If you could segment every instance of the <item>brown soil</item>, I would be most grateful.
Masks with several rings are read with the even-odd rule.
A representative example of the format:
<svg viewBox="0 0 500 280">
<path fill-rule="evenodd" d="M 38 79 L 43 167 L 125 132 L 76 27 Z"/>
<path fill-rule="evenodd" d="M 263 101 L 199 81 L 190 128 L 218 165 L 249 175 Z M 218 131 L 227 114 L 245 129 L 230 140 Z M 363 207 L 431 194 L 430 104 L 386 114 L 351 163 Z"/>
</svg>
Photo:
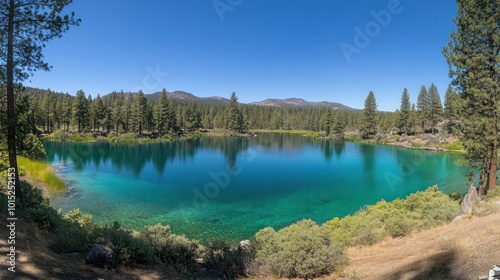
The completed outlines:
<svg viewBox="0 0 500 280">
<path fill-rule="evenodd" d="M 68 279 L 134 279 L 141 280 L 170 279 L 169 274 L 165 272 L 139 268 L 134 269 L 128 268 L 119 268 L 113 271 L 96 268 L 86 265 L 84 256 L 71 257 L 54 253 L 48 248 L 52 238 L 51 233 L 40 230 L 30 223 L 20 219 L 16 221 L 16 258 L 15 273 L 8 271 L 7 255 L 12 245 L 7 244 L 9 233 L 7 227 L 6 207 L 1 204 L 0 220 L 2 224 L 0 227 L 0 279 L 5 280 L 24 280 L 41 279 L 45 280 Z"/>
</svg>

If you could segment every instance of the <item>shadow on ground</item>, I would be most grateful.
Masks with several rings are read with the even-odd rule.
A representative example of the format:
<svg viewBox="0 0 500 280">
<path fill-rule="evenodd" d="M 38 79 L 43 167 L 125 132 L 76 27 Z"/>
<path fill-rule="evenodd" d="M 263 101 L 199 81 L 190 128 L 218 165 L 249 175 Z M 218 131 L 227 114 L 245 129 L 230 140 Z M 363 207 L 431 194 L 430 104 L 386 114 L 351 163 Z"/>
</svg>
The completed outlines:
<svg viewBox="0 0 500 280">
<path fill-rule="evenodd" d="M 448 250 L 443 250 L 424 259 L 417 260 L 404 268 L 405 269 L 395 272 L 389 273 L 385 279 L 396 280 L 408 279 L 413 280 L 440 280 L 444 279 L 467 280 L 466 278 L 459 275 L 454 275 L 452 267 L 455 264 L 456 254 L 455 250 L 450 249 Z"/>
</svg>

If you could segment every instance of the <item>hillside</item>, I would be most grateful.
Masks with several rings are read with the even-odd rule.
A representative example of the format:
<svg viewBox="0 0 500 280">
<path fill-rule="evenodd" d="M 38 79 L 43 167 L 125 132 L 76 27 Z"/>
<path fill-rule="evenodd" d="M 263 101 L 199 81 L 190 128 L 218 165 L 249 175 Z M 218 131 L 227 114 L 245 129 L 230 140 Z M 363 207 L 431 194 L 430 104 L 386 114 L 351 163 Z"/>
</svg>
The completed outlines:
<svg viewBox="0 0 500 280">
<path fill-rule="evenodd" d="M 175 91 L 171 92 L 168 92 L 168 98 L 172 100 L 182 101 L 189 102 L 196 102 L 200 104 L 215 104 L 213 105 L 221 104 L 225 104 L 229 102 L 229 100 L 225 98 L 217 96 L 209 97 L 199 97 L 187 92 L 181 91 Z M 150 100 L 157 100 L 162 92 L 156 92 L 151 94 L 144 94 L 145 97 Z M 127 92 L 125 95 L 126 96 L 134 95 L 138 93 L 134 93 Z"/>
<path fill-rule="evenodd" d="M 303 108 L 312 107 L 329 107 L 335 110 L 354 111 L 361 111 L 358 109 L 352 108 L 340 103 L 327 101 L 315 102 L 308 101 L 302 98 L 286 98 L 284 99 L 266 99 L 262 101 L 252 102 L 248 105 L 266 106 L 269 107 L 299 107 Z M 227 104 L 230 100 L 221 96 L 200 97 L 188 92 L 178 90 L 171 92 L 167 91 L 169 99 L 179 101 L 192 102 L 196 102 L 200 104 L 219 105 Z M 26 87 L 25 90 L 28 94 L 41 95 L 45 94 L 48 90 L 40 89 L 38 88 Z M 161 93 L 161 91 L 149 94 L 144 94 L 146 98 L 153 101 L 158 99 Z M 124 92 L 125 96 L 136 95 L 136 92 Z M 54 92 L 57 96 L 64 95 L 64 93 Z M 111 93 L 103 95 L 105 96 L 111 94 Z"/>
<path fill-rule="evenodd" d="M 347 106 L 340 103 L 324 101 L 320 102 L 315 102 L 307 101 L 301 98 L 288 98 L 284 99 L 268 99 L 258 102 L 253 102 L 249 104 L 254 105 L 264 106 L 277 107 L 288 107 L 286 106 L 293 107 L 328 107 L 332 108 L 336 110 L 355 111 L 359 111 L 359 110 Z"/>
<path fill-rule="evenodd" d="M 500 212 L 488 216 L 465 219 L 422 232 L 416 233 L 403 238 L 389 238 L 373 246 L 365 247 L 350 248 L 349 253 L 351 264 L 346 270 L 349 275 L 363 275 L 362 279 L 477 279 L 482 275 L 487 275 L 489 270 L 496 264 L 500 263 L 500 243 L 498 239 L 500 235 Z"/>
</svg>

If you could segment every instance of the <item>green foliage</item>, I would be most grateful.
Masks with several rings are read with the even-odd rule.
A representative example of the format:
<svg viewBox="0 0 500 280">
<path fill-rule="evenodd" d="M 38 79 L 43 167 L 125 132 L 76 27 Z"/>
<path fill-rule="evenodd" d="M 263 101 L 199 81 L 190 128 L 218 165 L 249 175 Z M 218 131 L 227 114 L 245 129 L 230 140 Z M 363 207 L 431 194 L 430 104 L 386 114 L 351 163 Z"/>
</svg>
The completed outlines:
<svg viewBox="0 0 500 280">
<path fill-rule="evenodd" d="M 133 236 L 131 231 L 124 228 L 117 222 L 114 222 L 113 225 L 100 227 L 96 228 L 93 233 L 94 233 L 93 239 L 97 243 L 106 245 L 115 251 L 118 256 L 119 263 L 126 265 L 132 265 L 136 264 L 147 265 L 152 265 L 158 263 L 158 258 L 155 256 L 153 248 L 149 245 L 147 241 L 142 238 L 137 238 Z"/>
<path fill-rule="evenodd" d="M 48 199 L 44 198 L 41 191 L 38 189 L 33 187 L 29 184 L 24 181 L 21 181 L 21 188 L 23 192 L 23 199 L 20 203 L 19 211 L 27 218 L 33 221 L 39 228 L 51 231 L 54 231 L 60 224 L 60 217 L 58 213 L 52 208 L 50 206 Z"/>
<path fill-rule="evenodd" d="M 277 232 L 273 229 L 269 227 L 259 231 L 255 236 L 256 248 L 256 260 L 263 268 L 268 273 L 278 277 L 300 277 L 305 279 L 319 276 L 330 273 L 337 268 L 346 264 L 346 254 L 343 246 L 336 242 L 331 241 L 326 230 L 317 226 L 312 220 L 304 220 L 282 229 Z"/>
<path fill-rule="evenodd" d="M 431 129 L 433 134 L 435 133 L 435 129 L 437 124 L 441 119 L 442 121 L 443 113 L 443 108 L 438 90 L 436 86 L 432 83 L 430 87 L 428 92 L 430 99 L 431 102 L 430 107 L 430 111 L 429 120 L 431 124 Z"/>
<path fill-rule="evenodd" d="M 160 223 L 153 226 L 147 226 L 141 231 L 140 236 L 150 244 L 151 244 L 155 254 L 161 262 L 174 265 L 176 268 L 184 270 L 191 270 L 196 264 L 196 259 L 199 255 L 200 245 L 197 241 L 190 240 L 183 236 L 172 234 L 169 226 L 162 226 Z"/>
<path fill-rule="evenodd" d="M 411 109 L 410 96 L 408 92 L 407 88 L 404 88 L 403 93 L 401 99 L 400 112 L 398 126 L 400 132 L 407 133 L 407 134 L 411 132 L 410 117 Z"/>
<path fill-rule="evenodd" d="M 445 149 L 449 151 L 463 151 L 464 149 L 464 148 L 460 140 L 457 140 L 452 143 L 450 143 L 445 145 Z"/>
<path fill-rule="evenodd" d="M 459 203 L 441 192 L 434 186 L 424 191 L 409 195 L 405 200 L 397 199 L 390 203 L 383 200 L 358 212 L 352 216 L 348 216 L 342 219 L 335 218 L 325 223 L 325 227 L 329 229 L 330 234 L 333 240 L 349 245 L 356 245 L 373 244 L 383 239 L 386 235 L 397 236 L 403 236 L 414 230 L 430 228 L 451 221 L 458 213 Z"/>
<path fill-rule="evenodd" d="M 165 89 L 163 89 L 159 99 L 155 104 L 154 107 L 155 120 L 157 128 L 156 129 L 160 136 L 164 136 L 168 132 L 171 130 L 175 130 L 175 116 L 171 105 L 167 97 L 167 93 Z"/>
<path fill-rule="evenodd" d="M 460 127 L 460 97 L 457 92 L 453 88 L 451 84 L 450 84 L 447 89 L 445 96 L 444 109 L 444 118 L 448 120 L 446 126 L 448 133 L 458 134 Z"/>
<path fill-rule="evenodd" d="M 64 219 L 70 222 L 78 224 L 81 228 L 85 229 L 90 232 L 94 229 L 93 217 L 89 214 L 85 214 L 81 212 L 79 208 L 77 208 L 68 212 L 64 217 Z"/>
<path fill-rule="evenodd" d="M 85 96 L 85 93 L 81 90 L 79 90 L 76 95 L 76 98 L 74 99 L 72 104 L 73 108 L 72 114 L 73 118 L 73 122 L 77 125 L 79 133 L 87 130 L 89 126 L 90 116 L 89 109 L 90 111 L 90 105 L 88 100 Z"/>
<path fill-rule="evenodd" d="M 56 238 L 54 240 L 50 245 L 50 248 L 57 253 L 70 253 L 75 252 L 86 253 L 93 243 L 92 236 L 88 229 L 82 227 L 76 222 L 65 219 L 61 219 L 59 224 L 55 230 L 54 229 Z"/>
<path fill-rule="evenodd" d="M 238 99 L 235 93 L 233 92 L 230 98 L 230 101 L 229 105 L 226 110 L 226 118 L 227 128 L 232 131 L 237 133 L 241 133 L 244 132 L 245 128 L 244 123 L 244 119 L 238 104 Z"/>
<path fill-rule="evenodd" d="M 417 104 L 418 116 L 419 122 L 423 131 L 425 131 L 428 120 L 430 119 L 431 111 L 432 98 L 424 85 L 422 85 L 417 99 Z"/>
<path fill-rule="evenodd" d="M 457 28 L 451 34 L 451 38 L 444 50 L 444 54 L 450 66 L 450 76 L 454 78 L 453 84 L 459 93 L 459 110 L 461 117 L 461 140 L 467 152 L 466 156 L 469 162 L 470 172 L 470 182 L 475 178 L 474 174 L 479 169 L 479 193 L 485 185 L 490 190 L 496 189 L 497 157 L 497 148 L 499 139 L 500 93 L 500 75 L 500 66 L 498 62 L 500 45 L 500 24 L 498 20 L 492 20 L 500 18 L 500 6 L 496 0 L 486 0 L 478 1 L 458 0 L 458 14 L 454 21 Z"/>
<path fill-rule="evenodd" d="M 52 191 L 65 191 L 66 187 L 66 183 L 59 177 L 55 174 L 53 168 L 48 164 L 46 162 L 30 160 L 30 159 L 23 157 L 18 157 L 18 162 L 19 166 L 25 169 L 28 174 L 38 180 L 47 185 L 48 189 Z"/>
<path fill-rule="evenodd" d="M 370 138 L 377 133 L 377 122 L 378 124 L 377 115 L 377 105 L 374 93 L 370 91 L 365 101 L 363 113 L 363 117 L 361 129 L 362 134 L 364 139 Z"/>
<path fill-rule="evenodd" d="M 254 259 L 251 249 L 244 249 L 240 247 L 232 248 L 224 241 L 214 241 L 207 246 L 203 257 L 208 276 L 215 279 L 235 279 L 239 277 L 246 276 L 246 264 Z"/>
</svg>

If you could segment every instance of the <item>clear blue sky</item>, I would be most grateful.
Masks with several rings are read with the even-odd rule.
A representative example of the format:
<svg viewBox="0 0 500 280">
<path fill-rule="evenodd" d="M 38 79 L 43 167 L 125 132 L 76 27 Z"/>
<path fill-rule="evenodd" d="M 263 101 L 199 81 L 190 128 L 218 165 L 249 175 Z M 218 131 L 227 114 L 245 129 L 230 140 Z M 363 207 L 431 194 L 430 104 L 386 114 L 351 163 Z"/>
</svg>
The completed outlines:
<svg viewBox="0 0 500 280">
<path fill-rule="evenodd" d="M 374 91 L 379 110 L 393 111 L 399 107 L 403 87 L 408 87 L 412 102 L 416 102 L 417 94 L 422 84 L 428 86 L 434 81 L 443 97 L 449 81 L 448 66 L 441 52 L 454 28 L 452 20 L 456 13 L 456 3 L 452 0 L 318 0 L 314 1 L 302 0 L 129 0 L 77 0 L 67 8 L 83 20 L 80 27 L 74 27 L 61 38 L 49 42 L 44 52 L 46 61 L 54 68 L 49 72 L 36 72 L 26 85 L 74 94 L 80 89 L 93 96 L 121 90 L 128 91 L 141 89 L 148 94 L 165 88 L 169 91 L 182 90 L 201 96 L 229 96 L 234 90 L 242 103 L 272 98 L 300 97 L 312 101 L 334 101 L 360 109 L 370 89 Z M 372 12 L 380 15 L 378 23 Z M 357 51 L 346 56 L 346 50 Z M 356 28 L 366 35 L 358 35 Z"/>
</svg>

